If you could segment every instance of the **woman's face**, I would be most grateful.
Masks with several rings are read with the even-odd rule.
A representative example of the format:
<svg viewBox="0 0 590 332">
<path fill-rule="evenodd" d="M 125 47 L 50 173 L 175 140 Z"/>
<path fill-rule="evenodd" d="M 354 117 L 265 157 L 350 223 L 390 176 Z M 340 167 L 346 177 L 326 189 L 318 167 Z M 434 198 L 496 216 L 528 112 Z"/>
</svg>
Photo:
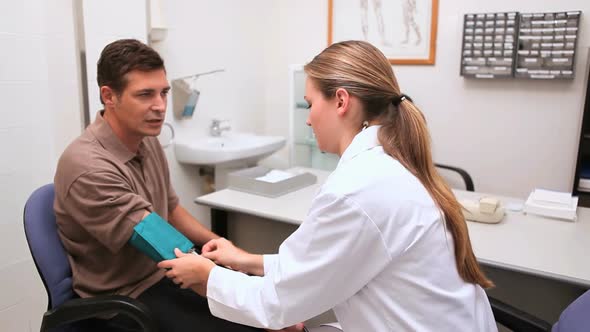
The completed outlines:
<svg viewBox="0 0 590 332">
<path fill-rule="evenodd" d="M 338 148 L 339 137 L 337 128 L 339 120 L 337 114 L 338 103 L 337 98 L 326 98 L 317 87 L 313 79 L 307 78 L 305 86 L 305 99 L 309 105 L 310 111 L 306 123 L 307 125 L 312 127 L 314 133 L 320 150 L 324 152 L 335 153 L 339 153 Z"/>
</svg>

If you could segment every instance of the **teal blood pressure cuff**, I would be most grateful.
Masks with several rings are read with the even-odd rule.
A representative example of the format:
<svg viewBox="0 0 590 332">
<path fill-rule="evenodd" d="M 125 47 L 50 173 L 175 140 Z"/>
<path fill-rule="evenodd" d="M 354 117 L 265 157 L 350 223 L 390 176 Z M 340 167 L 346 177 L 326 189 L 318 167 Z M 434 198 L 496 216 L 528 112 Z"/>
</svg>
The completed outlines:
<svg viewBox="0 0 590 332">
<path fill-rule="evenodd" d="M 134 227 L 134 232 L 129 242 L 136 248 L 148 256 L 153 260 L 157 262 L 175 258 L 174 249 L 178 248 L 183 252 L 188 252 L 193 246 L 192 242 L 156 213 L 152 212 Z"/>
</svg>

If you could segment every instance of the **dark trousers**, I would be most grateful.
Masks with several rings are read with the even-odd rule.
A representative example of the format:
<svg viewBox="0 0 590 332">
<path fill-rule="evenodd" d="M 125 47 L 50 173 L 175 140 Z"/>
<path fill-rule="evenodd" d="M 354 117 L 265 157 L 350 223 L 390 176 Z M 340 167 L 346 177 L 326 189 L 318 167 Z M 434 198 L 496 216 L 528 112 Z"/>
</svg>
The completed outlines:
<svg viewBox="0 0 590 332">
<path fill-rule="evenodd" d="M 186 331 L 203 332 L 247 332 L 262 331 L 258 329 L 234 323 L 215 317 L 211 314 L 208 307 L 207 300 L 189 289 L 182 289 L 168 279 L 164 278 L 141 294 L 137 299 L 144 303 L 150 309 L 156 320 L 160 331 L 173 332 L 182 332 Z M 134 321 L 127 317 L 118 315 L 107 321 L 106 331 L 126 332 L 131 331 L 139 331 L 139 327 Z"/>
</svg>

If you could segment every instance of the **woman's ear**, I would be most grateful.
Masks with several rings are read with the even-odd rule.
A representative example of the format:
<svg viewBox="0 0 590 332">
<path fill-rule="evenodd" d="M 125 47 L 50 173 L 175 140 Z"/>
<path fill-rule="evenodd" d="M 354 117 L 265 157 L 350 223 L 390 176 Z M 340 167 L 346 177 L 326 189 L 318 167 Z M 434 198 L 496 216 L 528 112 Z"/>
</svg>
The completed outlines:
<svg viewBox="0 0 590 332">
<path fill-rule="evenodd" d="M 338 88 L 336 91 L 335 96 L 337 104 L 337 111 L 338 115 L 343 115 L 348 111 L 350 104 L 350 96 L 347 90 L 343 88 Z"/>
</svg>

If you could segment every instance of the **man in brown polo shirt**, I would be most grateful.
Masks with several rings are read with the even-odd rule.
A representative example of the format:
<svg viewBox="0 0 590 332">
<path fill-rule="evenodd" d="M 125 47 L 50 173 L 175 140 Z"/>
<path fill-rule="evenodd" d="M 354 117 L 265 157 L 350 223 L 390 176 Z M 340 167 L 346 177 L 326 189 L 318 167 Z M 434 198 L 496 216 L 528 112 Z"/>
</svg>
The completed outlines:
<svg viewBox="0 0 590 332">
<path fill-rule="evenodd" d="M 210 314 L 206 300 L 190 290 L 181 289 L 164 277 L 164 271 L 157 268 L 156 263 L 128 243 L 133 233 L 133 227 L 151 212 L 156 212 L 197 245 L 202 245 L 217 236 L 205 228 L 182 207 L 171 184 L 166 158 L 156 137 L 160 132 L 165 116 L 169 88 L 163 61 L 156 51 L 136 40 L 119 40 L 106 46 L 98 62 L 97 78 L 104 110 L 97 114 L 95 121 L 65 150 L 59 161 L 54 181 L 56 194 L 54 206 L 60 236 L 72 267 L 74 291 L 83 298 L 106 294 L 120 294 L 137 298 L 150 308 L 162 331 L 258 331 L 256 329 L 218 319 Z M 132 321 L 120 315 L 105 321 L 105 331 L 133 331 L 135 326 Z"/>
</svg>

